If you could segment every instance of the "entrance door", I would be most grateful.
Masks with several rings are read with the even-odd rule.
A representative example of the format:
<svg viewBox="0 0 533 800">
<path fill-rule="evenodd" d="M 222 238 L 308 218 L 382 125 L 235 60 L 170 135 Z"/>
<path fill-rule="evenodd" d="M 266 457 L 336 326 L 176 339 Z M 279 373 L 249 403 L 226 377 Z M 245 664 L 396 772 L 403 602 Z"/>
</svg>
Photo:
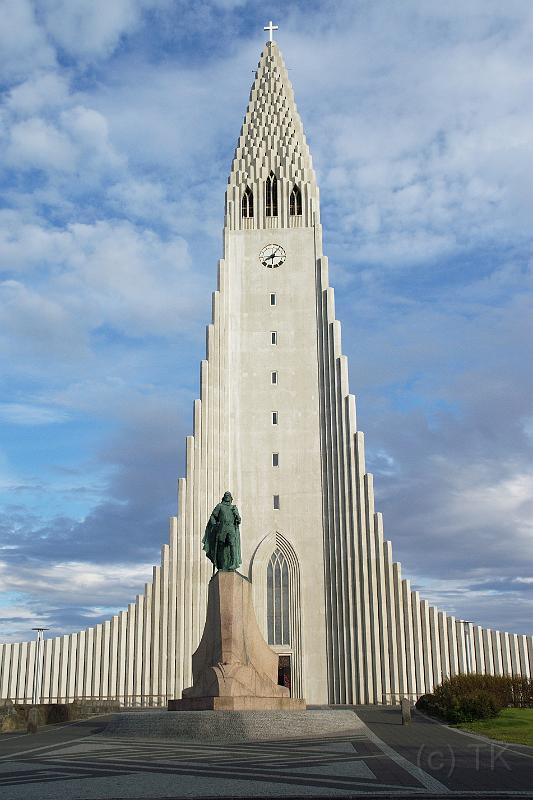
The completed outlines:
<svg viewBox="0 0 533 800">
<path fill-rule="evenodd" d="M 284 686 L 289 689 L 290 694 L 292 697 L 291 674 L 291 655 L 280 655 L 278 665 L 278 685 Z"/>
</svg>

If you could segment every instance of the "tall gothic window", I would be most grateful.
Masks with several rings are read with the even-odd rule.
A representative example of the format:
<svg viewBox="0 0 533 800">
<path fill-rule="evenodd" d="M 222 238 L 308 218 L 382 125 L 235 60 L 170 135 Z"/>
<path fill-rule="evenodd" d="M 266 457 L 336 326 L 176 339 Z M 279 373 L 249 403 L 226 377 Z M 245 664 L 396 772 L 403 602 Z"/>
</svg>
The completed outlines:
<svg viewBox="0 0 533 800">
<path fill-rule="evenodd" d="M 287 561 L 280 549 L 276 547 L 270 559 L 267 570 L 267 610 L 268 644 L 275 645 L 291 645 L 290 619 L 290 595 L 289 570 Z"/>
<path fill-rule="evenodd" d="M 292 190 L 290 196 L 289 211 L 290 209 L 290 216 L 302 216 L 302 198 L 300 189 L 295 185 Z"/>
<path fill-rule="evenodd" d="M 253 194 L 251 189 L 247 186 L 242 196 L 241 207 L 241 216 L 244 218 L 252 218 L 254 213 L 253 208 Z"/>
<path fill-rule="evenodd" d="M 277 178 L 271 170 L 269 177 L 267 179 L 265 189 L 265 202 L 266 216 L 269 217 L 278 215 L 278 195 Z"/>
</svg>

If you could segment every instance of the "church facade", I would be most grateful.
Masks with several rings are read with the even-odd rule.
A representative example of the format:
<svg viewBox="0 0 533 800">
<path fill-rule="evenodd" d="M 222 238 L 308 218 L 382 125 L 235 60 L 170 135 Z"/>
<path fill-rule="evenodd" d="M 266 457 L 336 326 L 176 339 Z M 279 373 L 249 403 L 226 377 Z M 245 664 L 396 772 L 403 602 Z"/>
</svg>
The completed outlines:
<svg viewBox="0 0 533 800">
<path fill-rule="evenodd" d="M 41 654 L 33 642 L 0 645 L 0 697 L 29 701 L 35 690 L 44 703 L 86 697 L 117 698 L 126 703 L 147 704 L 178 696 L 192 682 L 191 659 L 203 631 L 211 566 L 201 548 L 208 515 L 227 489 L 231 491 L 242 515 L 242 573 L 252 581 L 255 609 L 263 635 L 280 656 L 280 679 L 290 683 L 292 694 L 313 703 L 389 703 L 428 692 L 445 677 L 461 672 L 533 675 L 533 637 L 485 629 L 459 620 L 434 607 L 412 590 L 384 537 L 382 518 L 375 510 L 372 475 L 365 470 L 364 434 L 357 430 L 355 400 L 349 391 L 347 358 L 342 353 L 340 328 L 322 246 L 319 194 L 308 146 L 278 44 L 268 41 L 260 59 L 232 165 L 226 195 L 223 251 L 207 334 L 207 352 L 200 369 L 200 396 L 194 406 L 194 432 L 187 438 L 186 476 L 178 481 L 178 516 L 171 518 L 169 539 L 151 581 L 126 610 L 87 630 L 46 640 Z"/>
</svg>

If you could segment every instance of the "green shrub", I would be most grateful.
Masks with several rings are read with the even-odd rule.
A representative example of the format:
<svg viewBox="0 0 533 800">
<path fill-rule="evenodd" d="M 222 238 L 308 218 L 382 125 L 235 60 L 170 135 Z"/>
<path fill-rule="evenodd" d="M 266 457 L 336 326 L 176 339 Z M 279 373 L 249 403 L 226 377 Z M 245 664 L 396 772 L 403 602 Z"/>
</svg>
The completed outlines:
<svg viewBox="0 0 533 800">
<path fill-rule="evenodd" d="M 496 717 L 503 707 L 495 695 L 485 689 L 481 689 L 476 692 L 458 697 L 454 697 L 450 705 L 444 709 L 445 713 L 445 718 L 450 722 L 455 723 L 470 722 L 475 720 Z"/>
<path fill-rule="evenodd" d="M 65 704 L 50 704 L 45 707 L 46 719 L 46 724 L 52 724 L 70 721 L 71 718 L 69 706 Z"/>
<path fill-rule="evenodd" d="M 506 677 L 509 684 L 509 696 L 507 705 L 515 707 L 533 707 L 533 679 L 520 676 Z"/>
<path fill-rule="evenodd" d="M 531 703 L 533 682 L 529 679 L 506 676 L 497 676 L 474 674 L 461 674 L 445 680 L 437 686 L 432 694 L 424 695 L 418 700 L 416 707 L 425 712 L 442 718 L 453 723 L 466 722 L 497 716 L 501 709 L 507 706 L 522 706 Z"/>
<path fill-rule="evenodd" d="M 0 711 L 0 732 L 9 732 L 15 730 L 17 726 L 17 715 L 9 713 L 3 713 L 3 711 Z"/>
<path fill-rule="evenodd" d="M 428 713 L 432 713 L 434 695 L 428 693 L 420 696 L 416 702 L 415 707 L 420 710 Z"/>
<path fill-rule="evenodd" d="M 104 714 L 121 710 L 118 701 L 96 700 L 80 701 L 71 703 L 40 704 L 35 707 L 38 713 L 38 726 L 79 720 L 88 718 L 94 715 Z M 29 704 L 11 704 L 0 707 L 0 732 L 8 730 L 25 729 L 27 725 L 29 711 L 33 706 Z"/>
<path fill-rule="evenodd" d="M 434 715 L 442 717 L 450 721 L 470 721 L 496 715 L 502 707 L 533 707 L 533 680 L 519 676 L 495 676 L 472 673 L 470 674 L 459 674 L 445 680 L 435 688 L 433 694 L 422 696 L 416 704 L 418 708 Z"/>
</svg>

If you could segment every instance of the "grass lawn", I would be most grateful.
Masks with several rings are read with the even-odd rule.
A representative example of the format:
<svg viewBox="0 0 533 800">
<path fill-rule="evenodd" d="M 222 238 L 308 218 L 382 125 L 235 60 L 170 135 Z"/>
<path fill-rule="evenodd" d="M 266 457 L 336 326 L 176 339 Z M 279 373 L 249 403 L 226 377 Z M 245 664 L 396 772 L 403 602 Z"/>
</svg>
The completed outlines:
<svg viewBox="0 0 533 800">
<path fill-rule="evenodd" d="M 498 717 L 457 725 L 461 729 L 503 741 L 529 745 L 533 747 L 533 708 L 507 708 L 502 710 Z"/>
</svg>

